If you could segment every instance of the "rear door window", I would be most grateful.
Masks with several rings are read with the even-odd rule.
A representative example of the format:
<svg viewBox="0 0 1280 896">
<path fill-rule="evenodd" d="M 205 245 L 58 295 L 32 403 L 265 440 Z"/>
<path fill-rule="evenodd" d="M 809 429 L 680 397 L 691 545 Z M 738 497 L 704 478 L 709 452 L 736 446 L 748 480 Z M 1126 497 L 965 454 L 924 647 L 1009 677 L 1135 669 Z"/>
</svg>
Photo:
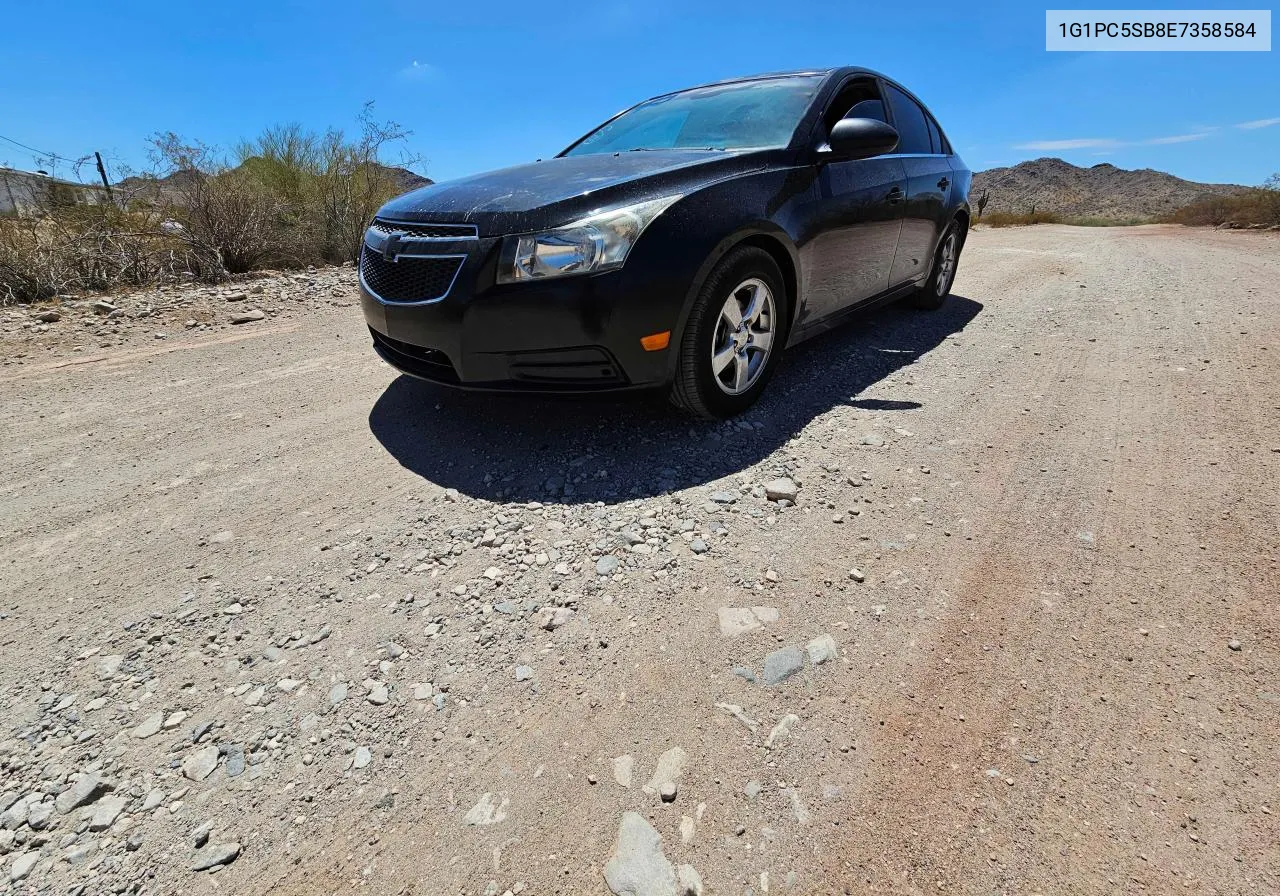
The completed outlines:
<svg viewBox="0 0 1280 896">
<path fill-rule="evenodd" d="M 886 84 L 887 99 L 894 118 L 894 125 L 899 132 L 900 140 L 897 152 L 907 154 L 931 154 L 938 151 L 933 148 L 928 122 L 925 113 L 916 102 L 892 85 Z"/>
</svg>

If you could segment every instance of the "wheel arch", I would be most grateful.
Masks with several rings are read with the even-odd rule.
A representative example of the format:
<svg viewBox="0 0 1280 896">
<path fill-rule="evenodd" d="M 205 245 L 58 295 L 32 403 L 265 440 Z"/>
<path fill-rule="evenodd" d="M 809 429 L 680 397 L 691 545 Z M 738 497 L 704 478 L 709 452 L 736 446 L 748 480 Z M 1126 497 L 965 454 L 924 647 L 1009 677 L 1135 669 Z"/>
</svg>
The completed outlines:
<svg viewBox="0 0 1280 896">
<path fill-rule="evenodd" d="M 677 325 L 677 332 L 682 340 L 687 330 L 688 318 L 694 303 L 711 272 L 724 256 L 734 249 L 744 246 L 757 247 L 768 253 L 778 265 L 783 277 L 788 309 L 787 330 L 783 340 L 784 346 L 789 338 L 799 304 L 799 264 L 798 253 L 790 236 L 781 228 L 770 222 L 759 222 L 736 231 L 722 239 L 707 256 L 698 270 L 684 299 Z M 673 372 L 678 354 L 673 351 L 670 365 Z"/>
</svg>

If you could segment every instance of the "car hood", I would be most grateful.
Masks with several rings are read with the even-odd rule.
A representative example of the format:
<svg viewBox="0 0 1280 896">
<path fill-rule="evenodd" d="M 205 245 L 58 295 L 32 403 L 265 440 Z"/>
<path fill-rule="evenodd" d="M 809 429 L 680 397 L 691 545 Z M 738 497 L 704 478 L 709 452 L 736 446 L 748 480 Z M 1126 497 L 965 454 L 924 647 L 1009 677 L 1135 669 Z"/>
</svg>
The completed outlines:
<svg viewBox="0 0 1280 896">
<path fill-rule="evenodd" d="M 426 186 L 392 200 L 380 210 L 379 217 L 404 221 L 477 224 L 483 236 L 519 232 L 558 226 L 602 208 L 672 193 L 686 193 L 700 186 L 764 166 L 763 154 L 692 150 L 646 151 L 559 157 Z"/>
</svg>

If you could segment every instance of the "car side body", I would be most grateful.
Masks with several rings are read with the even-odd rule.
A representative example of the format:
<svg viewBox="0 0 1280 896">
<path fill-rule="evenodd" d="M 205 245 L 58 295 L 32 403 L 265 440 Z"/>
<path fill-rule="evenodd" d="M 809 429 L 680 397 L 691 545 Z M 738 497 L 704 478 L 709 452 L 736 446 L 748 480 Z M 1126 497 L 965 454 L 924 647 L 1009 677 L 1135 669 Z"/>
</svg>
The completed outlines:
<svg viewBox="0 0 1280 896">
<path fill-rule="evenodd" d="M 677 377 L 678 345 L 703 284 L 727 253 L 744 246 L 757 247 L 773 257 L 785 283 L 783 341 L 788 347 L 838 324 L 859 309 L 910 294 L 928 277 L 941 239 L 953 227 L 962 244 L 968 225 L 970 173 L 923 104 L 897 83 L 867 69 L 846 68 L 741 78 L 725 85 L 778 77 L 813 77 L 817 87 L 787 146 L 743 151 L 689 149 L 573 155 L 574 145 L 556 158 L 426 187 L 397 198 L 381 209 L 365 240 L 361 263 L 362 307 L 379 355 L 405 373 L 458 387 L 509 391 L 584 392 L 661 388 Z M 680 197 L 643 228 L 621 267 L 603 272 L 524 282 L 498 282 L 504 243 L 512 236 L 561 226 L 605 209 L 676 195 Z M 826 142 L 844 101 L 865 96 L 869 87 L 882 98 L 879 118 L 916 142 L 870 158 L 842 159 L 831 156 Z M 643 338 L 669 332 L 672 345 L 656 350 Z"/>
</svg>

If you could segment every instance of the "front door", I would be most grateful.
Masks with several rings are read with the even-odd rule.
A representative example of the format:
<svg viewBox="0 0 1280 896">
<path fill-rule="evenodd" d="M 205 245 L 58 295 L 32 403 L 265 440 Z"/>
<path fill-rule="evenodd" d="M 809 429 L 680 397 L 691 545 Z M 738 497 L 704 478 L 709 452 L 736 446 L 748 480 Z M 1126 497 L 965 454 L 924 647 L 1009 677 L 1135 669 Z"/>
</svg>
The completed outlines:
<svg viewBox="0 0 1280 896">
<path fill-rule="evenodd" d="M 809 238 L 801 248 L 803 268 L 807 273 L 803 293 L 807 298 L 797 320 L 800 327 L 836 313 L 887 290 L 902 225 L 908 184 L 902 159 L 893 157 L 819 163 L 807 225 Z M 840 88 L 823 118 L 821 139 L 824 143 L 831 126 L 843 117 L 864 117 L 886 120 L 877 82 L 868 78 L 858 78 Z"/>
</svg>

